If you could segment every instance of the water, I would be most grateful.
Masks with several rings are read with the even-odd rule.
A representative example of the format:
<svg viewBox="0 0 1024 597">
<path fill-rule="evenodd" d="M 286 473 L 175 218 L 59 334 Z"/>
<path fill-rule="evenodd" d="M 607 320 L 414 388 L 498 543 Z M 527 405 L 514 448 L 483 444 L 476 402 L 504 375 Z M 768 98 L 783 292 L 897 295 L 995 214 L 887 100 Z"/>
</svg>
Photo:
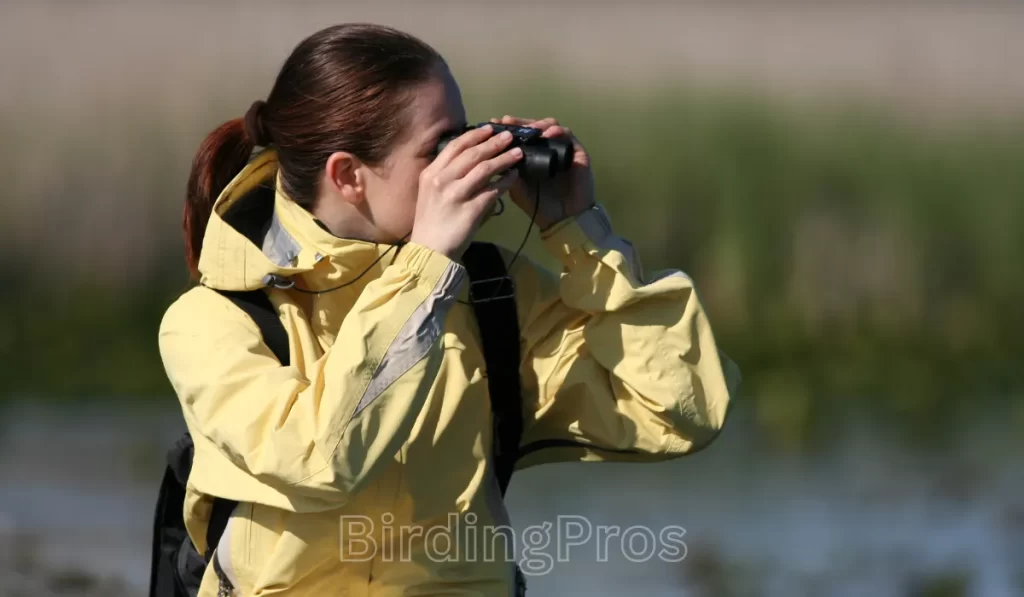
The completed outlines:
<svg viewBox="0 0 1024 597">
<path fill-rule="evenodd" d="M 534 549 L 529 561 L 545 573 L 528 577 L 532 595 L 686 595 L 845 596 L 970 595 L 998 597 L 1024 594 L 1024 465 L 1019 457 L 1020 440 L 1009 427 L 981 425 L 957 438 L 958 448 L 945 455 L 915 451 L 880 437 L 869 425 L 851 433 L 834 452 L 812 458 L 788 456 L 767 449 L 749 424 L 737 418 L 711 449 L 677 462 L 645 465 L 599 464 L 550 465 L 518 474 L 507 498 L 521 546 L 527 527 L 550 524 L 548 545 Z M 144 595 L 147 578 L 152 507 L 162 471 L 162 450 L 182 430 L 174 412 L 121 413 L 99 407 L 43 409 L 17 405 L 0 412 L 0 532 L 19 551 L 31 546 L 40 568 L 55 571 L 79 570 L 125 581 L 125 595 Z M 590 527 L 591 536 L 560 554 L 557 533 L 560 516 Z M 623 548 L 622 535 L 597 539 L 598 526 L 631 529 L 633 552 Z M 668 527 L 678 527 L 674 554 L 644 548 L 655 546 Z"/>
</svg>

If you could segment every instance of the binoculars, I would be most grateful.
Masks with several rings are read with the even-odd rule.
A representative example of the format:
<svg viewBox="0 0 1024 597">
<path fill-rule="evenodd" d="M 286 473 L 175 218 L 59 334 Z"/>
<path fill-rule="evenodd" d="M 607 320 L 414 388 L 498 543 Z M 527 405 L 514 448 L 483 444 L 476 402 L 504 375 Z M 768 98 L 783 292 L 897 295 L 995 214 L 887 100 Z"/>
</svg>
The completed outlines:
<svg viewBox="0 0 1024 597">
<path fill-rule="evenodd" d="M 505 131 L 512 132 L 513 138 L 506 151 L 520 146 L 523 151 L 523 157 L 516 165 L 520 178 L 531 183 L 553 178 L 559 173 L 569 170 L 572 164 L 575 147 L 569 138 L 542 138 L 542 130 L 526 127 L 485 122 L 474 125 L 467 125 L 460 131 L 452 132 L 442 136 L 435 154 L 440 153 L 447 144 L 467 131 L 485 126 L 492 126 L 495 134 Z"/>
</svg>

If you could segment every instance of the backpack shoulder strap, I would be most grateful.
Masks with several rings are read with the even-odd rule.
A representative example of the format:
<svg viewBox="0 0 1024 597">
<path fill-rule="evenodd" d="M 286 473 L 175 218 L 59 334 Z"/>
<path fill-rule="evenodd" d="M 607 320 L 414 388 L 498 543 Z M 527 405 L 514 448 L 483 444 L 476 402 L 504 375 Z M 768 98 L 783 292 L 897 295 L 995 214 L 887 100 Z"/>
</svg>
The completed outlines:
<svg viewBox="0 0 1024 597">
<path fill-rule="evenodd" d="M 264 341 L 283 366 L 289 365 L 290 353 L 287 333 L 279 318 L 277 311 L 264 290 L 240 291 L 214 290 L 228 299 L 252 318 L 258 327 L 260 331 Z"/>
<path fill-rule="evenodd" d="M 520 360 L 520 333 L 513 285 L 499 248 L 491 243 L 473 242 L 464 254 L 462 260 L 467 269 L 470 280 L 470 299 L 479 326 L 484 355 L 493 414 L 494 452 L 496 473 L 502 496 L 506 493 L 516 463 L 522 432 L 522 399 L 519 368 Z"/>
<path fill-rule="evenodd" d="M 193 460 L 194 446 L 191 436 L 185 432 L 168 453 L 168 462 L 159 492 L 154 521 L 149 593 L 149 597 L 188 597 L 198 590 L 205 570 L 236 506 L 236 502 L 219 498 L 214 499 L 206 537 L 208 547 L 205 554 L 199 554 L 188 537 L 183 518 L 185 491 Z M 226 291 L 214 289 L 251 317 L 258 327 L 265 343 L 280 362 L 287 367 L 290 360 L 288 336 L 276 310 L 265 291 Z"/>
<path fill-rule="evenodd" d="M 227 298 L 250 317 L 256 324 L 260 331 L 264 342 L 284 367 L 290 364 L 290 352 L 287 332 L 281 322 L 277 311 L 264 290 L 240 291 L 216 291 Z M 207 552 L 204 557 L 209 561 L 215 548 L 219 541 L 238 502 L 217 498 L 213 502 L 210 520 L 207 531 Z"/>
</svg>

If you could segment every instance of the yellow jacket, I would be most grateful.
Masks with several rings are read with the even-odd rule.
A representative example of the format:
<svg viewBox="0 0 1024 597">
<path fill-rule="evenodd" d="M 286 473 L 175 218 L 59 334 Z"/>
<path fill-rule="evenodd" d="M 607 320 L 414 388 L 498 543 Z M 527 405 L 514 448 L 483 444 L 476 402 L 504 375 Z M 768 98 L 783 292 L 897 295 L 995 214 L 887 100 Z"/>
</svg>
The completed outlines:
<svg viewBox="0 0 1024 597">
<path fill-rule="evenodd" d="M 266 287 L 271 275 L 289 279 L 302 289 L 323 290 L 350 281 L 390 247 L 332 236 L 306 211 L 275 189 L 277 162 L 273 150 L 258 155 L 218 198 L 206 232 L 200 261 L 201 285 L 183 294 L 166 312 L 158 335 L 161 356 L 196 446 L 184 515 L 190 536 L 202 554 L 212 495 L 240 502 L 216 550 L 218 564 L 239 595 L 510 595 L 516 538 L 500 540 L 486 530 L 508 523 L 490 461 L 491 419 L 483 360 L 462 264 L 412 242 L 390 252 L 354 285 L 317 295 L 273 287 L 269 295 L 289 336 L 291 364 L 283 368 L 264 344 L 254 321 L 213 289 L 246 290 Z M 521 332 L 524 453 L 516 469 L 560 461 L 655 461 L 683 456 L 709 444 L 721 428 L 739 380 L 735 366 L 720 353 L 690 278 L 678 271 L 644 274 L 630 244 L 613 234 L 603 211 L 597 208 L 544 232 L 544 244 L 564 263 L 561 275 L 553 275 L 521 256 L 512 267 Z M 446 548 L 438 533 L 453 532 L 451 516 L 461 517 L 463 541 Z M 210 565 L 200 595 L 216 596 L 219 582 Z M 472 545 L 464 539 L 467 522 L 481 529 Z"/>
</svg>

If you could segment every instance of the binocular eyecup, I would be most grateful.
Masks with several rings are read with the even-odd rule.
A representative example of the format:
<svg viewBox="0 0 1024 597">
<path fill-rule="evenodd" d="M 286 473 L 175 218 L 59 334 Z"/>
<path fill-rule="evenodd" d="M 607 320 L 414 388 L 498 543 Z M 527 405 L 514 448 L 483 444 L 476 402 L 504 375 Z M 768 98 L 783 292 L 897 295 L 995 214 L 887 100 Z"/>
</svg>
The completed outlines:
<svg viewBox="0 0 1024 597">
<path fill-rule="evenodd" d="M 495 134 L 505 131 L 512 133 L 513 138 L 507 150 L 519 147 L 523 149 L 523 158 L 515 165 L 522 179 L 529 182 L 537 182 L 553 178 L 561 172 L 567 171 L 571 168 L 575 147 L 569 138 L 543 138 L 541 130 L 529 127 L 483 122 L 476 125 L 467 125 L 463 130 L 446 134 L 440 139 L 435 155 L 441 152 L 446 145 L 469 130 L 486 126 L 492 126 Z"/>
</svg>

